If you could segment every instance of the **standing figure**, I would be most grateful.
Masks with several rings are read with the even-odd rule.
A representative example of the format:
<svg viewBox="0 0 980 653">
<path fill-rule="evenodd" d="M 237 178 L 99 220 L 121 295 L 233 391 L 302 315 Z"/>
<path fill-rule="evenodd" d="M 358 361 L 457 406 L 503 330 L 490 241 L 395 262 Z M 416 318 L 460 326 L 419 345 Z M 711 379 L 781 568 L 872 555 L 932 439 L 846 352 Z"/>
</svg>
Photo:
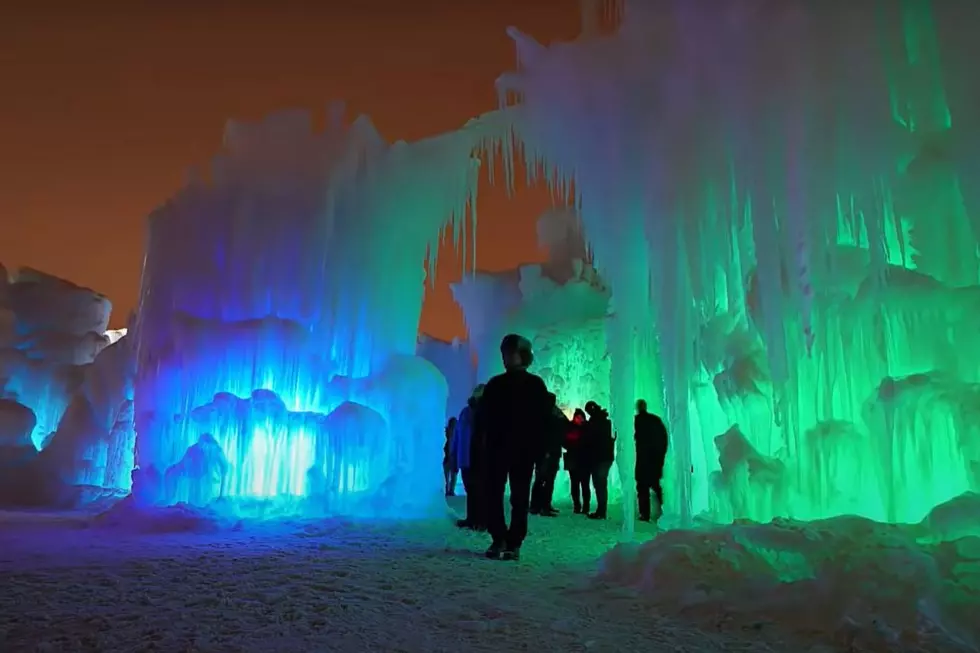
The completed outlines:
<svg viewBox="0 0 980 653">
<path fill-rule="evenodd" d="M 589 514 L 591 502 L 590 475 L 588 462 L 585 456 L 586 438 L 586 414 L 582 409 L 576 408 L 571 422 L 566 430 L 564 466 L 569 475 L 571 494 L 575 514 Z"/>
<path fill-rule="evenodd" d="M 553 497 L 555 482 L 560 466 L 563 440 L 569 424 L 568 420 L 557 404 L 557 397 L 552 393 L 548 393 L 552 404 L 552 416 L 546 434 L 546 448 L 543 458 L 536 463 L 531 497 L 530 514 L 548 517 L 556 517 L 560 512 L 553 507 Z"/>
<path fill-rule="evenodd" d="M 510 334 L 501 342 L 501 351 L 505 372 L 492 378 L 486 385 L 478 411 L 477 430 L 486 435 L 488 474 L 487 526 L 493 540 L 486 553 L 487 558 L 519 560 L 521 546 L 527 534 L 529 504 L 534 464 L 544 455 L 547 430 L 550 424 L 552 403 L 545 383 L 541 378 L 527 371 L 534 359 L 530 342 L 522 336 Z M 504 494 L 509 481 L 510 488 L 511 522 L 508 528 L 504 512 Z"/>
<path fill-rule="evenodd" d="M 482 532 L 486 530 L 486 498 L 485 489 L 486 457 L 482 441 L 476 432 L 476 416 L 484 385 L 477 385 L 458 418 L 453 438 L 452 453 L 457 467 L 460 471 L 466 496 L 466 517 L 458 521 L 456 526 Z"/>
<path fill-rule="evenodd" d="M 607 518 L 608 496 L 608 476 L 615 458 L 615 439 L 612 429 L 612 425 L 607 411 L 593 401 L 586 403 L 585 411 L 590 416 L 587 425 L 587 441 L 586 446 L 587 456 L 590 466 L 590 474 L 596 497 L 596 511 L 588 515 L 590 519 L 603 520 Z"/>
<path fill-rule="evenodd" d="M 639 399 L 636 404 L 637 413 L 634 419 L 636 454 L 635 473 L 638 497 L 639 519 L 643 521 L 651 521 L 651 491 L 655 494 L 658 504 L 654 522 L 662 516 L 664 500 L 662 486 L 662 480 L 665 460 L 668 450 L 668 435 L 666 427 L 661 418 L 648 412 L 645 400 Z"/>
<path fill-rule="evenodd" d="M 455 489 L 459 470 L 457 466 L 455 457 L 452 451 L 452 442 L 455 432 L 457 424 L 457 417 L 451 417 L 448 422 L 445 428 L 445 436 L 443 465 L 445 488 L 445 496 L 450 497 L 455 496 Z"/>
</svg>

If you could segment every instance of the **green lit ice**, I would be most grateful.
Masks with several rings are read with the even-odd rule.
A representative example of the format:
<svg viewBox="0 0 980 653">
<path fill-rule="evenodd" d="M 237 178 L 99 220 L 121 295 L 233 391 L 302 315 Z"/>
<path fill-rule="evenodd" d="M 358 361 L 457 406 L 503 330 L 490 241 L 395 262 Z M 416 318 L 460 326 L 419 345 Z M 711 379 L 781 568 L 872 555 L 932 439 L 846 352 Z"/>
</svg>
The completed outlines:
<svg viewBox="0 0 980 653">
<path fill-rule="evenodd" d="M 980 486 L 980 302 L 975 195 L 963 178 L 976 158 L 976 142 L 965 143 L 975 120 L 975 85 L 965 73 L 975 47 L 962 34 L 963 7 L 919 1 L 814 4 L 702 1 L 624 3 L 622 23 L 614 34 L 585 34 L 576 41 L 544 47 L 514 29 L 520 66 L 498 82 L 520 149 L 512 151 L 555 186 L 574 180 L 582 220 L 598 271 L 612 288 L 614 311 L 605 328 L 611 367 L 609 394 L 618 433 L 631 433 L 633 400 L 644 396 L 669 416 L 674 445 L 668 462 L 669 510 L 685 524 L 699 514 L 717 521 L 787 517 L 809 520 L 851 513 L 886 522 L 919 522 L 933 507 Z M 629 437 L 620 439 L 619 472 L 625 486 L 633 475 Z"/>
</svg>

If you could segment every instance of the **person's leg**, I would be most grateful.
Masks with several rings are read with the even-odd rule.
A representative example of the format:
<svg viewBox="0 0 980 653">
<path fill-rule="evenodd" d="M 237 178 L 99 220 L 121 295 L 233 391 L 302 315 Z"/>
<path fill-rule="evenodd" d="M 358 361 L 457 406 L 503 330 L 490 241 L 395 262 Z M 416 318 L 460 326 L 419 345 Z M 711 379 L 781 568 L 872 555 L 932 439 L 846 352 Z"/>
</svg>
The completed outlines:
<svg viewBox="0 0 980 653">
<path fill-rule="evenodd" d="M 582 471 L 579 481 L 581 486 L 583 509 L 583 514 L 589 514 L 590 512 L 592 495 L 590 484 L 590 473 L 587 471 Z"/>
<path fill-rule="evenodd" d="M 509 469 L 511 514 L 510 525 L 507 534 L 507 550 L 513 553 L 518 552 L 528 532 L 528 515 L 533 469 L 533 464 L 519 461 Z"/>
<path fill-rule="evenodd" d="M 448 492 L 450 496 L 456 496 L 456 488 L 458 480 L 459 473 L 459 469 L 452 469 L 450 475 Z"/>
<path fill-rule="evenodd" d="M 488 471 L 486 467 L 474 467 L 474 509 L 473 518 L 475 530 L 486 530 L 487 526 L 488 502 Z"/>
<path fill-rule="evenodd" d="M 636 484 L 636 488 L 638 501 L 639 519 L 642 521 L 649 521 L 651 517 L 650 484 L 646 479 L 638 476 Z"/>
<path fill-rule="evenodd" d="M 596 511 L 592 516 L 599 519 L 604 519 L 607 515 L 608 493 L 608 476 L 611 465 L 607 464 L 603 464 L 596 467 L 592 475 L 592 481 L 594 486 L 596 499 Z"/>
<path fill-rule="evenodd" d="M 578 514 L 582 512 L 581 491 L 581 485 L 579 482 L 579 476 L 574 470 L 570 470 L 568 473 L 570 485 L 570 491 L 575 513 Z"/>
<path fill-rule="evenodd" d="M 557 462 L 554 462 L 550 465 L 544 480 L 545 482 L 542 492 L 542 513 L 548 516 L 552 516 L 556 515 L 558 511 L 553 507 L 553 498 L 556 479 L 559 469 Z"/>
<path fill-rule="evenodd" d="M 658 469 L 652 484 L 652 489 L 656 496 L 657 504 L 656 519 L 659 519 L 663 514 L 664 497 L 663 493 L 662 482 L 663 469 Z"/>
<path fill-rule="evenodd" d="M 485 511 L 486 525 L 493 541 L 491 549 L 496 549 L 497 556 L 506 544 L 508 531 L 504 513 L 504 497 L 507 481 L 507 468 L 499 464 L 490 466 L 487 470 L 487 474 L 485 482 Z M 489 556 L 492 551 L 488 551 Z"/>
<path fill-rule="evenodd" d="M 543 476 L 543 465 L 539 462 L 534 466 L 533 475 L 533 479 L 530 497 L 530 514 L 538 515 L 544 508 L 543 500 L 544 479 Z"/>
<path fill-rule="evenodd" d="M 465 518 L 457 522 L 457 526 L 471 528 L 478 525 L 477 519 L 482 512 L 482 507 L 480 498 L 483 494 L 478 486 L 476 474 L 472 468 L 464 468 L 461 473 L 466 502 L 466 513 Z"/>
</svg>

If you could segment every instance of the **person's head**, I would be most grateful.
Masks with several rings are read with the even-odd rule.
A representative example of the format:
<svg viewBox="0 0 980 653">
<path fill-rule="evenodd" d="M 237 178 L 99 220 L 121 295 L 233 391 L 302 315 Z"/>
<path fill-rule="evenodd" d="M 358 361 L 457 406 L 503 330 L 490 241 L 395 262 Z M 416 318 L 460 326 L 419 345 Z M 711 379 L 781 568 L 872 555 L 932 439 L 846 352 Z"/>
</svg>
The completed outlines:
<svg viewBox="0 0 980 653">
<path fill-rule="evenodd" d="M 503 365 L 508 370 L 526 369 L 533 363 L 533 353 L 530 341 L 526 338 L 518 334 L 509 334 L 502 339 L 500 347 Z"/>
<path fill-rule="evenodd" d="M 646 414 L 648 411 L 647 402 L 643 399 L 639 399 L 636 403 L 636 412 L 639 414 Z"/>
<path fill-rule="evenodd" d="M 450 417 L 448 421 L 447 428 L 449 429 L 454 429 L 457 423 L 457 418 L 455 417 Z"/>
<path fill-rule="evenodd" d="M 573 422 L 578 425 L 583 424 L 586 420 L 586 413 L 580 408 L 575 408 L 573 415 Z"/>
<path fill-rule="evenodd" d="M 585 406 L 585 412 L 588 416 L 593 417 L 599 413 L 601 409 L 599 405 L 594 401 L 588 401 Z"/>
</svg>

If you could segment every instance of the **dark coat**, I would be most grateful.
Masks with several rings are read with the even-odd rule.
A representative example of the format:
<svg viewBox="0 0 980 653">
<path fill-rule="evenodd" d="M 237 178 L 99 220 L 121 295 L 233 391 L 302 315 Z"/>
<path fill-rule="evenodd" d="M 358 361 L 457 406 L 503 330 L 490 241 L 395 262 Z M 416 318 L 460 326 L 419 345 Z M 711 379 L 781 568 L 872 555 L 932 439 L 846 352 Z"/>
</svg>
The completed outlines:
<svg viewBox="0 0 980 653">
<path fill-rule="evenodd" d="M 607 413 L 601 412 L 591 417 L 587 424 L 586 448 L 588 461 L 592 467 L 614 463 L 615 458 L 615 438 L 613 434 L 612 425 Z"/>
<path fill-rule="evenodd" d="M 665 424 L 658 416 L 648 413 L 640 413 L 634 417 L 634 426 L 636 449 L 636 465 L 635 472 L 637 480 L 645 480 L 662 477 L 664 464 L 668 449 L 668 434 Z"/>
<path fill-rule="evenodd" d="M 486 384 L 477 413 L 477 429 L 483 435 L 489 464 L 501 463 L 534 462 L 540 460 L 547 449 L 553 421 L 552 411 L 553 401 L 543 380 L 534 374 L 521 369 L 508 371 L 494 377 Z"/>
</svg>

